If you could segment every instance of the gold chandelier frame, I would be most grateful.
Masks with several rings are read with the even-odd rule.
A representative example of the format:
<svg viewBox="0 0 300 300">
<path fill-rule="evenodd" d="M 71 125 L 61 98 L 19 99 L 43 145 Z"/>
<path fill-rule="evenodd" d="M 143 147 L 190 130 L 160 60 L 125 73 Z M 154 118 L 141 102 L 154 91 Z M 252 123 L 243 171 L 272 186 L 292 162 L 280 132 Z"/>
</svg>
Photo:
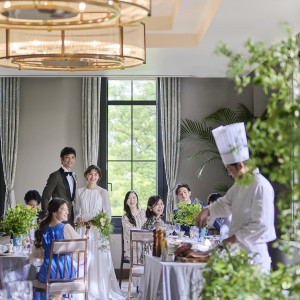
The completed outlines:
<svg viewBox="0 0 300 300">
<path fill-rule="evenodd" d="M 123 27 L 103 28 L 84 30 L 76 30 L 34 31 L 18 29 L 0 29 L 0 66 L 21 69 L 59 71 L 87 71 L 104 70 L 121 69 L 133 67 L 141 65 L 146 62 L 145 43 L 145 25 L 142 23 L 132 25 Z"/>
<path fill-rule="evenodd" d="M 66 0 L 62 1 L 58 0 L 49 1 L 35 0 L 11 0 L 7 1 L 0 1 L 0 27 L 4 28 L 15 29 L 63 30 L 78 29 L 90 29 L 102 27 L 114 27 L 123 26 L 140 22 L 150 15 L 151 7 L 151 0 Z"/>
</svg>

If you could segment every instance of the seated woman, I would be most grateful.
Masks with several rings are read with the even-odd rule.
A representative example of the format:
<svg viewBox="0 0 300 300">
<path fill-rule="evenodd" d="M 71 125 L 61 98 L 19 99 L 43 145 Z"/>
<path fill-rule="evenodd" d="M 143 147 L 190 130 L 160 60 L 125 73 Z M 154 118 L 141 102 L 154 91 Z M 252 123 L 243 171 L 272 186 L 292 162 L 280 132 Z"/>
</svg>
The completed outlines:
<svg viewBox="0 0 300 300">
<path fill-rule="evenodd" d="M 26 205 L 30 206 L 38 211 L 37 219 L 36 221 L 38 225 L 41 219 L 42 220 L 46 215 L 47 214 L 43 211 L 39 210 L 39 206 L 41 202 L 41 197 L 38 191 L 34 190 L 31 190 L 27 191 L 24 197 L 24 201 Z M 34 229 L 30 231 L 30 238 L 32 242 L 34 239 L 34 231 L 35 231 Z"/>
<path fill-rule="evenodd" d="M 229 226 L 231 222 L 231 214 L 230 216 L 217 219 L 214 221 L 219 223 L 219 228 L 220 236 L 221 240 L 222 240 L 228 237 L 229 230 Z M 218 193 L 213 193 L 209 195 L 208 200 L 208 205 L 209 205 L 216 201 L 221 197 L 222 197 L 222 195 Z M 215 228 L 215 223 L 214 226 Z"/>
<path fill-rule="evenodd" d="M 165 227 L 165 224 L 162 218 L 164 210 L 164 205 L 162 197 L 158 195 L 152 195 L 148 200 L 146 214 L 147 220 L 142 227 L 142 229 L 152 230 L 155 228 Z"/>
<path fill-rule="evenodd" d="M 125 213 L 122 217 L 122 222 L 124 242 L 124 249 L 125 255 L 124 253 L 125 258 L 129 259 L 130 257 L 130 229 L 141 229 L 143 224 L 146 222 L 146 213 L 144 209 L 139 209 L 138 204 L 138 196 L 136 192 L 134 191 L 128 191 L 125 196 L 124 203 L 124 209 Z"/>
<path fill-rule="evenodd" d="M 35 235 L 34 247 L 31 256 L 31 260 L 40 258 L 42 251 L 37 251 L 43 248 L 44 252 L 44 261 L 36 278 L 45 284 L 46 280 L 49 263 L 50 248 L 52 239 L 77 239 L 81 238 L 80 236 L 73 228 L 70 224 L 63 224 L 62 221 L 67 221 L 69 212 L 67 200 L 59 198 L 54 198 L 48 203 L 47 210 L 47 216 L 41 221 L 38 229 L 36 230 Z M 59 256 L 59 265 L 57 266 L 56 260 L 52 260 L 50 278 L 56 278 L 56 270 L 58 266 L 57 278 L 63 278 L 64 260 L 65 260 L 64 255 Z M 65 278 L 71 278 L 71 257 L 67 257 L 66 262 L 66 271 Z M 34 300 L 46 299 L 45 293 L 35 292 L 34 295 Z M 53 300 L 61 299 L 62 295 L 52 295 Z M 73 276 L 76 277 L 76 271 L 73 266 Z"/>
</svg>

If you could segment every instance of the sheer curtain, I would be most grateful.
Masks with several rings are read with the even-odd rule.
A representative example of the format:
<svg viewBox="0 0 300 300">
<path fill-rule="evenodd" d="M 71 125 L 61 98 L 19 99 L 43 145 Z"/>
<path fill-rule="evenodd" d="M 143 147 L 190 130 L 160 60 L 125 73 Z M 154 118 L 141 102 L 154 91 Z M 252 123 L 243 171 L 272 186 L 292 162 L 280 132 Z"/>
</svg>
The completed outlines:
<svg viewBox="0 0 300 300">
<path fill-rule="evenodd" d="M 5 202 L 5 208 L 14 207 L 16 202 L 15 197 L 14 188 L 15 176 L 17 157 L 18 141 L 19 119 L 20 95 L 20 78 L 0 78 L 0 88 L 1 98 L 0 111 L 1 151 L 3 166 L 4 178 L 6 187 Z"/>
<path fill-rule="evenodd" d="M 100 97 L 101 77 L 83 77 L 82 88 L 82 136 L 83 152 L 83 156 L 84 170 L 91 164 L 97 165 L 98 159 L 99 146 L 100 114 Z"/>
<path fill-rule="evenodd" d="M 174 190 L 176 186 L 179 156 L 180 149 L 178 143 L 180 136 L 180 78 L 160 78 L 160 88 L 161 110 L 161 120 L 162 134 L 163 150 L 166 178 L 168 186 L 168 192 L 166 210 L 166 219 L 168 222 L 174 208 L 176 199 Z"/>
</svg>

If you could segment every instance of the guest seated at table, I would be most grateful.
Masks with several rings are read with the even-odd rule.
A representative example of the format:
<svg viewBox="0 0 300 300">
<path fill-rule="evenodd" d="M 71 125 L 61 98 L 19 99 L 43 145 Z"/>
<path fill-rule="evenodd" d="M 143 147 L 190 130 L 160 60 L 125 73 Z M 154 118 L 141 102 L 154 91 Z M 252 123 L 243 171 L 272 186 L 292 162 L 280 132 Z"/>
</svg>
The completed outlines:
<svg viewBox="0 0 300 300">
<path fill-rule="evenodd" d="M 202 208 L 202 210 L 205 206 L 204 202 L 202 201 L 196 201 L 195 203 L 195 200 L 191 199 L 191 191 L 190 187 L 187 184 L 182 183 L 178 184 L 176 188 L 175 193 L 180 202 L 185 202 L 188 204 L 192 204 L 197 203 L 201 204 Z M 181 225 L 181 231 L 184 231 L 186 236 L 190 236 L 189 235 L 190 226 L 185 225 Z M 214 226 L 219 232 L 220 228 L 220 224 L 218 220 L 216 220 L 214 224 Z M 176 220 L 176 216 L 177 208 L 173 210 L 174 218 L 174 220 Z"/>
<path fill-rule="evenodd" d="M 215 222 L 219 221 L 220 231 L 219 229 L 221 241 L 222 240 L 228 237 L 229 230 L 229 226 L 231 222 L 231 214 L 230 216 L 216 219 L 217 220 Z M 223 196 L 222 195 L 218 193 L 214 193 L 210 194 L 207 201 L 209 205 L 213 203 Z"/>
<path fill-rule="evenodd" d="M 66 200 L 59 198 L 54 198 L 48 202 L 47 209 L 47 215 L 40 223 L 38 228 L 35 233 L 35 240 L 33 250 L 30 259 L 32 263 L 34 259 L 39 259 L 44 258 L 43 263 L 37 275 L 37 279 L 45 284 L 46 280 L 49 263 L 50 248 L 52 239 L 77 239 L 81 238 L 80 236 L 73 228 L 70 224 L 63 224 L 62 221 L 67 221 L 69 212 L 68 208 L 68 204 Z M 71 257 L 67 257 L 66 262 L 63 254 L 59 258 L 57 277 L 59 279 L 63 277 L 64 262 L 67 264 L 65 278 L 71 278 Z M 57 264 L 56 260 L 52 260 L 50 278 L 55 278 L 56 274 Z M 46 299 L 45 294 L 46 293 L 36 292 L 34 294 L 34 300 Z M 52 295 L 53 300 L 61 299 L 62 295 Z M 76 275 L 76 271 L 73 266 L 72 274 L 74 278 Z"/>
<path fill-rule="evenodd" d="M 197 203 L 201 204 L 202 208 L 205 207 L 204 203 L 203 201 L 199 201 L 195 202 L 195 201 L 191 199 L 191 190 L 188 184 L 182 183 L 180 183 L 176 186 L 175 193 L 180 202 L 184 202 L 188 204 L 192 204 Z M 189 235 L 190 226 L 185 225 L 181 225 L 181 231 L 184 231 L 186 236 L 190 236 Z M 176 220 L 176 215 L 177 209 L 176 207 L 173 211 L 174 216 L 174 220 Z"/>
<path fill-rule="evenodd" d="M 148 200 L 146 214 L 147 220 L 142 227 L 142 229 L 153 230 L 154 228 L 159 229 L 157 228 L 165 227 L 165 224 L 162 218 L 164 210 L 164 205 L 162 197 L 158 195 L 152 195 Z"/>
<path fill-rule="evenodd" d="M 39 207 L 39 206 L 41 202 L 41 197 L 38 191 L 34 190 L 30 190 L 28 191 L 27 191 L 24 197 L 24 201 L 26 205 L 31 206 L 31 208 L 33 208 L 37 210 L 37 219 L 36 221 L 38 225 L 40 221 L 40 220 L 44 218 L 46 215 L 46 213 L 45 212 L 40 210 Z M 35 229 L 31 230 L 29 235 L 32 242 L 34 239 L 34 233 Z"/>
<path fill-rule="evenodd" d="M 129 259 L 130 257 L 130 229 L 141 229 L 143 224 L 146 222 L 146 213 L 144 209 L 139 209 L 138 204 L 138 196 L 136 192 L 134 191 L 128 191 L 125 196 L 124 203 L 124 209 L 125 213 L 122 217 L 122 222 L 124 242 L 124 249 L 125 255 L 124 253 L 125 258 Z"/>
</svg>

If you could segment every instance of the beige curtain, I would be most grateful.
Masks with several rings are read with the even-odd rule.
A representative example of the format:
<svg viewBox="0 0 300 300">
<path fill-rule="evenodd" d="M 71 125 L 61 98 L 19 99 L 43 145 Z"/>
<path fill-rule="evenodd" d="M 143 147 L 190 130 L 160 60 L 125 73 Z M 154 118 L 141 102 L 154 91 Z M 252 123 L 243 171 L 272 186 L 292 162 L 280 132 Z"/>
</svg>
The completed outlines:
<svg viewBox="0 0 300 300">
<path fill-rule="evenodd" d="M 99 144 L 100 116 L 100 96 L 101 78 L 97 77 L 84 77 L 82 84 L 82 136 L 83 152 L 83 156 L 84 170 L 91 164 L 97 165 L 98 159 Z"/>
<path fill-rule="evenodd" d="M 166 208 L 166 220 L 170 222 L 170 216 L 172 213 L 176 203 L 176 199 L 174 190 L 176 186 L 179 156 L 179 151 L 180 151 L 178 143 L 180 136 L 180 78 L 160 78 L 160 88 L 161 110 L 161 120 L 162 134 L 163 150 L 166 178 L 168 186 L 168 192 Z"/>
<path fill-rule="evenodd" d="M 15 174 L 17 158 L 18 141 L 19 119 L 20 93 L 20 78 L 0 78 L 0 91 L 1 95 L 0 114 L 1 145 L 1 151 L 3 166 L 4 178 L 6 187 L 5 202 L 5 210 L 10 207 L 15 207 L 15 203 L 16 203 L 14 190 Z"/>
</svg>

